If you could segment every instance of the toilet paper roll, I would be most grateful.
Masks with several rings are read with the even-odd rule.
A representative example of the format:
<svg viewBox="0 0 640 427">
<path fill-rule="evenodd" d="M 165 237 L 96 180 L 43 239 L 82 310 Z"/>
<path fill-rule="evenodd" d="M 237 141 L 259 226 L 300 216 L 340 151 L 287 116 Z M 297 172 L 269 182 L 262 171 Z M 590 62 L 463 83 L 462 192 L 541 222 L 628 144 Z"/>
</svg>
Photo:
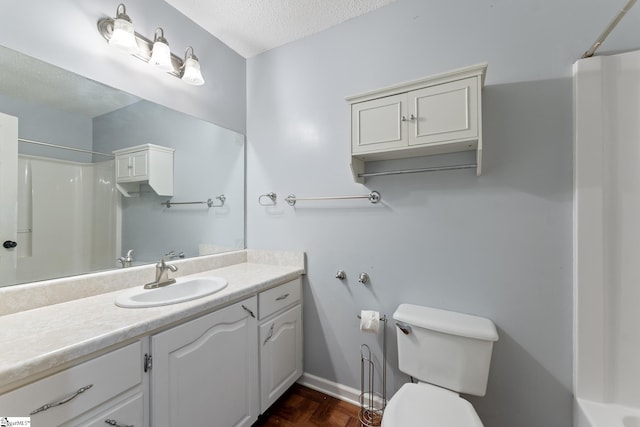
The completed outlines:
<svg viewBox="0 0 640 427">
<path fill-rule="evenodd" d="M 360 316 L 361 317 L 360 322 L 360 330 L 363 332 L 370 332 L 375 333 L 379 332 L 380 316 L 379 312 L 370 310 L 362 310 Z"/>
</svg>

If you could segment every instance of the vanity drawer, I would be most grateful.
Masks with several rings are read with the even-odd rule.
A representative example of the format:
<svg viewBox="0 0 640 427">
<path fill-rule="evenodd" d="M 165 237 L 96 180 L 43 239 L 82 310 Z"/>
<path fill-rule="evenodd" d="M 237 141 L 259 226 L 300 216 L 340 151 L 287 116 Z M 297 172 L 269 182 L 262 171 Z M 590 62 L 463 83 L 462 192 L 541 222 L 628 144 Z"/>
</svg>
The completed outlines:
<svg viewBox="0 0 640 427">
<path fill-rule="evenodd" d="M 32 427 L 47 427 L 60 425 L 96 407 L 142 382 L 142 342 L 137 342 L 96 358 L 0 396 L 0 414 L 21 417 L 31 416 Z M 47 404 L 54 405 L 45 410 Z"/>
<path fill-rule="evenodd" d="M 292 281 L 260 293 L 258 294 L 259 312 L 259 320 L 263 319 L 280 310 L 300 300 L 301 294 L 301 281 L 299 278 Z"/>
<path fill-rule="evenodd" d="M 68 425 L 71 427 L 106 427 L 110 425 L 138 427 L 144 427 L 144 397 L 143 393 L 141 390 L 105 408 L 99 408 L 93 413 L 75 420 Z"/>
</svg>

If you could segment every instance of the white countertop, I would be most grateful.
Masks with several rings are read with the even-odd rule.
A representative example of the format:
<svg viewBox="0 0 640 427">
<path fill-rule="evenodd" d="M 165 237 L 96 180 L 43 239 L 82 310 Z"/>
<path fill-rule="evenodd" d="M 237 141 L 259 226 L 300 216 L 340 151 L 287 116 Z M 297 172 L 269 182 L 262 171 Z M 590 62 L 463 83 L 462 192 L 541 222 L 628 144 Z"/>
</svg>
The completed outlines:
<svg viewBox="0 0 640 427">
<path fill-rule="evenodd" d="M 120 308 L 114 304 L 115 297 L 121 290 L 91 296 L 6 315 L 0 317 L 0 347 L 2 351 L 0 358 L 0 392 L 4 392 L 23 384 L 42 377 L 83 359 L 87 356 L 135 338 L 150 334 L 193 316 L 201 314 L 253 295 L 260 291 L 294 279 L 305 273 L 303 266 L 274 265 L 245 262 L 198 273 L 193 275 L 214 275 L 224 277 L 228 282 L 228 286 L 217 293 L 199 299 L 171 305 L 146 308 Z"/>
</svg>

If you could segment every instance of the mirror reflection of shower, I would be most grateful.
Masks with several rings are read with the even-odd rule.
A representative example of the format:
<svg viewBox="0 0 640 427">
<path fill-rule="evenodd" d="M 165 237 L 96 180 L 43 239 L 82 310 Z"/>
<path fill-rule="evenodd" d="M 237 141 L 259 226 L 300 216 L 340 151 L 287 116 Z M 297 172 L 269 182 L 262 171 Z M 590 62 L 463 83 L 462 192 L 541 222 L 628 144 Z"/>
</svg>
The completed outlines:
<svg viewBox="0 0 640 427">
<path fill-rule="evenodd" d="M 117 210 L 118 201 L 114 185 L 114 163 L 113 159 L 91 162 L 91 156 L 77 154 L 75 160 L 69 160 L 70 154 L 58 147 L 52 145 L 45 148 L 38 148 L 38 155 L 23 154 L 24 151 L 34 151 L 22 148 L 26 144 L 32 144 L 32 141 L 19 140 L 18 171 L 18 241 L 17 278 L 19 282 L 42 280 L 46 278 L 74 275 L 86 272 L 113 268 L 116 262 Z"/>
</svg>

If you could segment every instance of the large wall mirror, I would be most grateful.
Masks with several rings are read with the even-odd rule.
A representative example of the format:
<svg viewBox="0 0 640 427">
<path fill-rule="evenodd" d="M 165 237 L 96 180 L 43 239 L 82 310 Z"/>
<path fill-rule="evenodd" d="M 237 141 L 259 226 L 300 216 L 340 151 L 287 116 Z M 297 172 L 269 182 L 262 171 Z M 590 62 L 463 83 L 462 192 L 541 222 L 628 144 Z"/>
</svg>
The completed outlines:
<svg viewBox="0 0 640 427">
<path fill-rule="evenodd" d="M 0 202 L 17 204 L 16 247 L 0 251 L 11 251 L 17 257 L 11 271 L 0 272 L 0 286 L 29 282 L 156 262 L 162 257 L 173 258 L 190 257 L 245 248 L 245 143 L 243 135 L 114 89 L 0 46 L 0 112 L 18 118 L 18 157 L 1 161 L 18 164 L 17 200 L 6 200 L 8 193 L 0 194 Z M 160 196 L 145 182 L 126 198 L 116 187 L 116 162 L 113 151 L 152 143 L 173 150 L 173 196 Z M 161 174 L 169 171 L 153 170 Z"/>
</svg>

